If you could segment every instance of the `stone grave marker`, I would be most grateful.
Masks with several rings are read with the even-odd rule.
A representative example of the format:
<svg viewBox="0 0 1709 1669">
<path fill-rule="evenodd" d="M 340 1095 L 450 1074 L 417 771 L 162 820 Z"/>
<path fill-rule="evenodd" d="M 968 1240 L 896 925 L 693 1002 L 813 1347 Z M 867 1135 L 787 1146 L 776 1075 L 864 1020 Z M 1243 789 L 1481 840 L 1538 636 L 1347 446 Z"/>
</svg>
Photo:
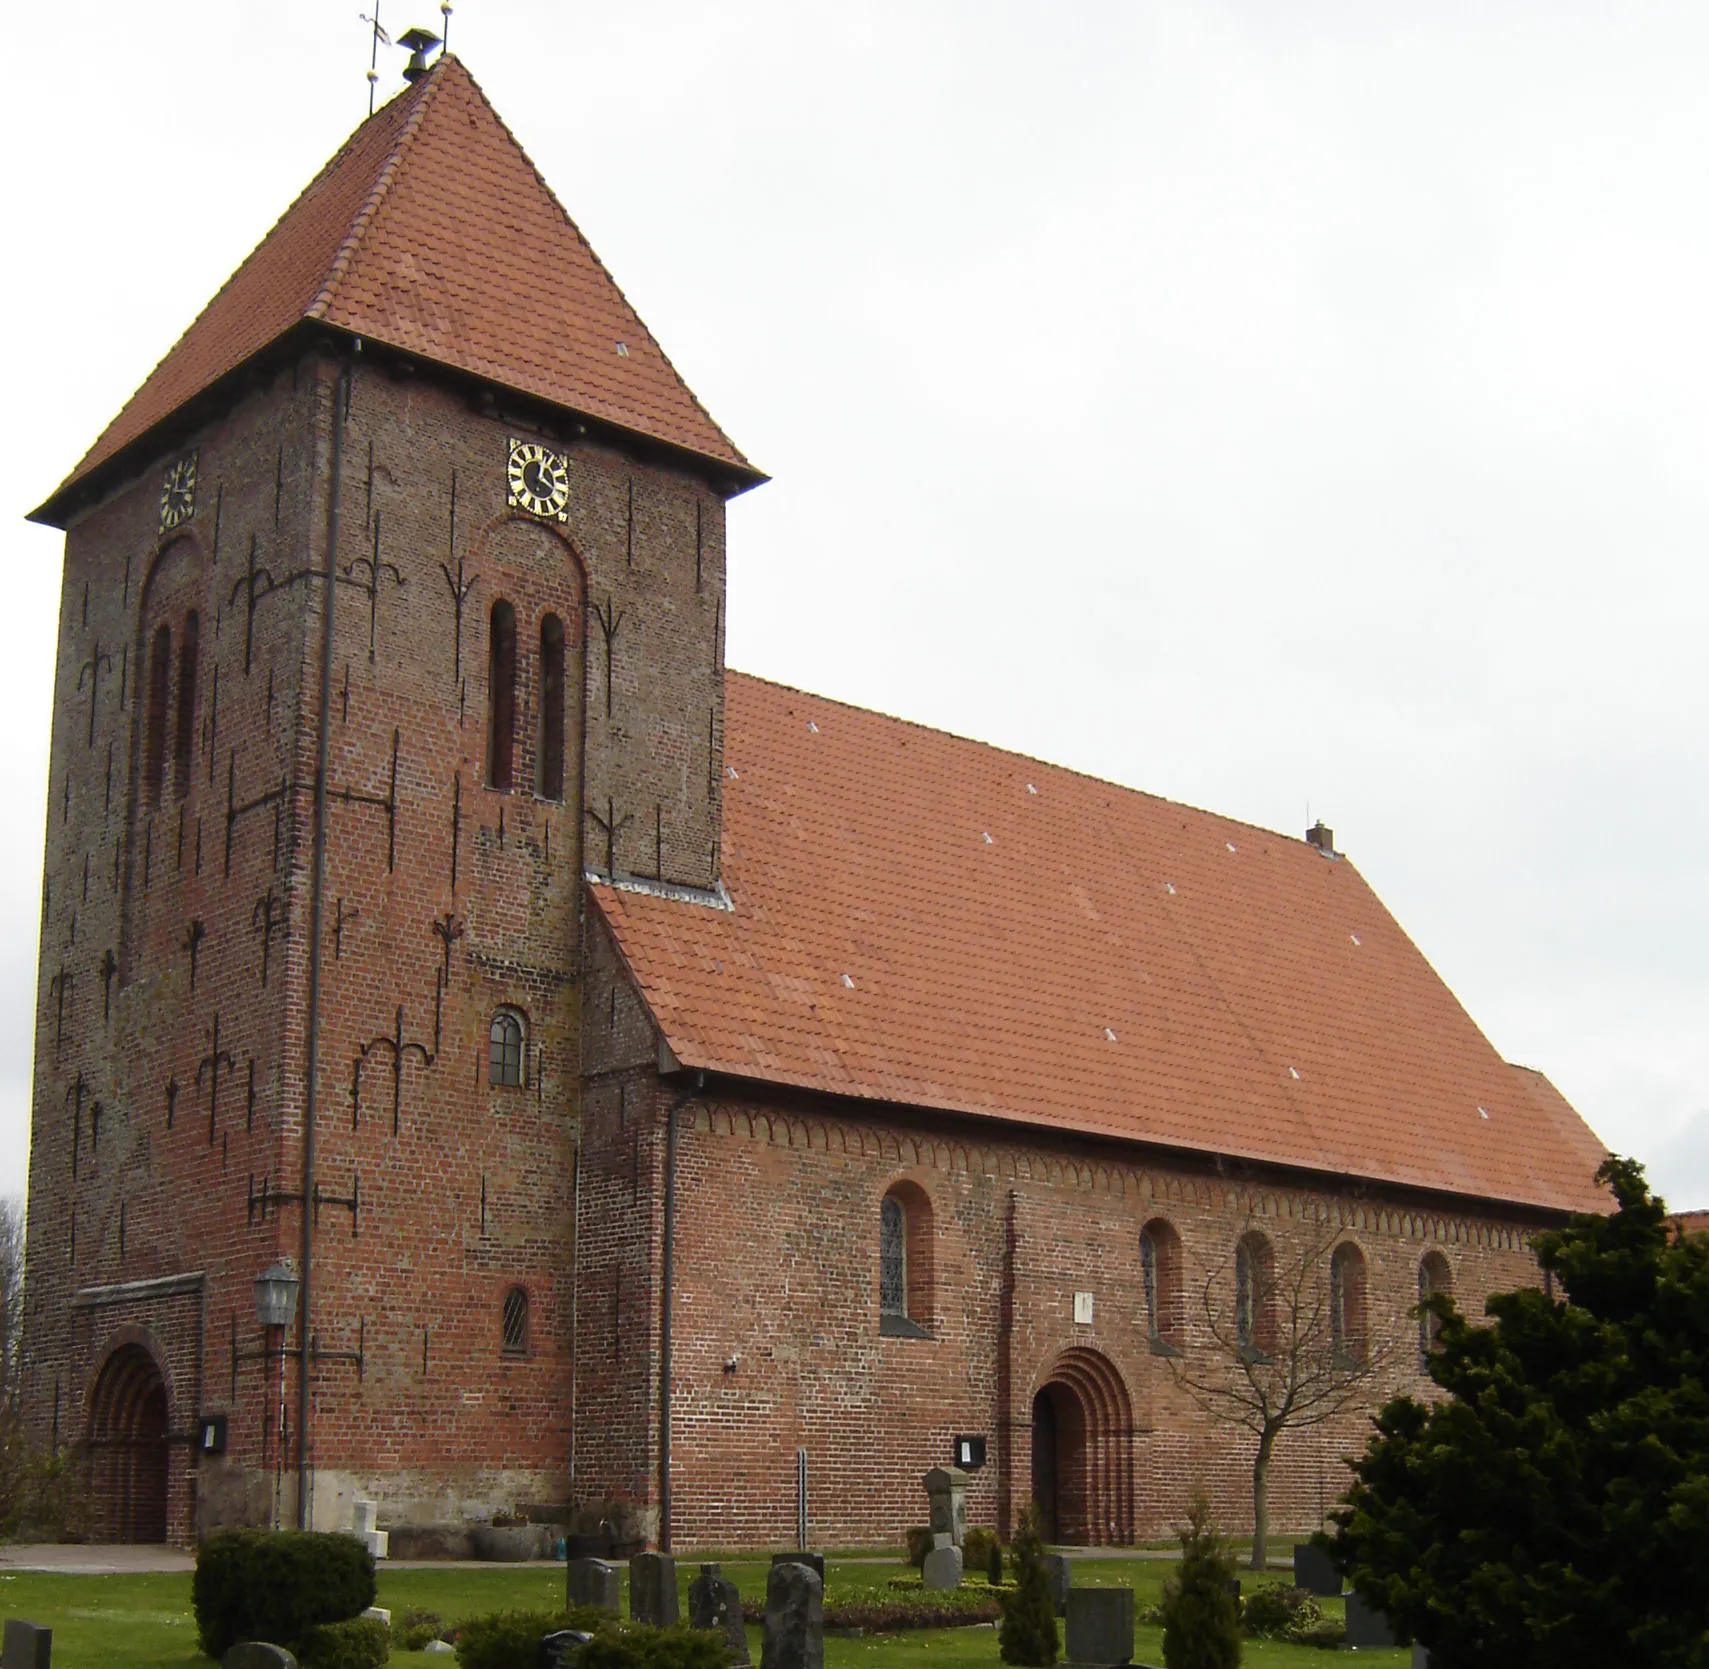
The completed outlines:
<svg viewBox="0 0 1709 1669">
<path fill-rule="evenodd" d="M 1045 1553 L 1041 1558 L 1048 1582 L 1056 1615 L 1060 1617 L 1066 1614 L 1068 1596 L 1071 1590 L 1072 1580 L 1071 1566 L 1065 1555 Z"/>
<path fill-rule="evenodd" d="M 1411 1656 L 1410 1669 L 1434 1669 L 1434 1660 L 1429 1650 L 1421 1644 L 1415 1642 L 1411 1649 Z"/>
<path fill-rule="evenodd" d="M 1341 1578 L 1326 1552 L 1309 1542 L 1293 1546 L 1294 1585 L 1318 1596 L 1336 1597 L 1341 1593 Z"/>
<path fill-rule="evenodd" d="M 1355 1592 L 1349 1591 L 1346 1597 L 1346 1642 L 1349 1647 L 1362 1648 L 1391 1648 L 1397 1643 L 1388 1619 L 1382 1612 L 1370 1606 Z"/>
<path fill-rule="evenodd" d="M 796 1563 L 773 1563 L 768 1573 L 761 1669 L 823 1669 L 823 1585 L 817 1572 L 807 1565 Z"/>
<path fill-rule="evenodd" d="M 690 1583 L 688 1591 L 689 1621 L 693 1627 L 720 1631 L 724 1636 L 732 1665 L 745 1666 L 751 1662 L 737 1584 L 722 1577 L 720 1564 L 702 1563 L 697 1578 Z"/>
<path fill-rule="evenodd" d="M 1067 1596 L 1065 1656 L 1070 1664 L 1102 1666 L 1106 1669 L 1131 1662 L 1134 1649 L 1134 1590 L 1126 1587 L 1090 1587 L 1071 1590 Z"/>
<path fill-rule="evenodd" d="M 294 1655 L 283 1647 L 267 1643 L 246 1641 L 237 1643 L 230 1647 L 221 1661 L 221 1669 L 299 1669 Z M 11 1669 L 9 1656 L 6 1660 L 7 1669 Z"/>
<path fill-rule="evenodd" d="M 677 1623 L 680 1616 L 674 1559 L 671 1555 L 654 1552 L 641 1552 L 630 1559 L 630 1614 L 633 1621 L 662 1627 Z"/>
<path fill-rule="evenodd" d="M 4 1624 L 3 1644 L 0 1648 L 0 1664 L 5 1669 L 51 1669 L 52 1631 L 23 1619 L 7 1618 Z"/>
<path fill-rule="evenodd" d="M 620 1613 L 620 1575 L 616 1564 L 594 1558 L 577 1558 L 567 1562 L 566 1601 L 569 1607 L 587 1606 L 609 1611 L 615 1614 Z"/>
<path fill-rule="evenodd" d="M 922 1480 L 929 1502 L 929 1525 L 935 1537 L 947 1534 L 956 1548 L 963 1546 L 966 1529 L 966 1493 L 968 1474 L 958 1467 L 933 1467 Z"/>
<path fill-rule="evenodd" d="M 819 1577 L 822 1587 L 825 1581 L 824 1555 L 817 1553 L 801 1551 L 772 1554 L 771 1564 L 797 1563 L 806 1565 L 813 1569 Z"/>
<path fill-rule="evenodd" d="M 568 1669 L 575 1661 L 582 1647 L 590 1641 L 592 1636 L 586 1632 L 575 1630 L 561 1630 L 547 1635 L 542 1639 L 538 1656 L 538 1669 Z"/>
<path fill-rule="evenodd" d="M 959 1587 L 963 1571 L 963 1553 L 959 1546 L 948 1543 L 936 1547 L 927 1555 L 922 1568 L 922 1584 L 925 1589 L 936 1591 L 952 1590 Z"/>
</svg>

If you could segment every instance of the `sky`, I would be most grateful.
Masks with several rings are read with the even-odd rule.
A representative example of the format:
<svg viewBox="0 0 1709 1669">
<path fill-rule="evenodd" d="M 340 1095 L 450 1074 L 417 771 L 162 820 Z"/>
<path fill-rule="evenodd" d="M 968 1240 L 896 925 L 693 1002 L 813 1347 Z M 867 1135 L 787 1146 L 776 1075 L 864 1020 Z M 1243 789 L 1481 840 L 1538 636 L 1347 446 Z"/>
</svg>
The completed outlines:
<svg viewBox="0 0 1709 1669">
<path fill-rule="evenodd" d="M 996 743 L 1295 835 L 1320 816 L 1501 1052 L 1548 1073 L 1612 1149 L 1637 1155 L 1673 1205 L 1709 1207 L 1709 431 L 1709 7 L 1644 3 L 1132 0 L 625 0 L 463 0 L 450 39 L 700 398 L 772 481 L 730 507 L 728 661 L 746 670 Z M 23 522 L 367 108 L 368 31 L 355 0 L 86 2 L 9 16 L 0 306 L 10 324 L 0 417 L 0 552 L 17 639 L 0 661 L 0 764 L 14 815 L 0 822 L 0 1194 L 25 1188 L 47 752 L 62 538 Z M 387 27 L 440 23 L 437 5 L 383 0 Z M 381 50 L 381 96 L 398 86 L 403 54 Z"/>
</svg>

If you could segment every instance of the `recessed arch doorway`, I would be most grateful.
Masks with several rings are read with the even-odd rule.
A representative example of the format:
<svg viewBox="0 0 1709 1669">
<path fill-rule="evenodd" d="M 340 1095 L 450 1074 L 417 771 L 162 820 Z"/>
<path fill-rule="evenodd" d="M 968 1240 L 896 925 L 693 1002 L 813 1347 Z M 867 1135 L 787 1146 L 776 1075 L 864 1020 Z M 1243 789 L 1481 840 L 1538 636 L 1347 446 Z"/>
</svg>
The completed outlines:
<svg viewBox="0 0 1709 1669">
<path fill-rule="evenodd" d="M 131 1342 L 114 1350 L 104 1363 L 91 1400 L 89 1430 L 92 1532 L 98 1542 L 161 1543 L 167 1540 L 168 1499 L 169 1411 L 167 1388 L 154 1358 L 140 1345 Z"/>
<path fill-rule="evenodd" d="M 1077 1347 L 1064 1352 L 1041 1377 L 1032 1402 L 1032 1458 L 1031 1493 L 1043 1516 L 1046 1540 L 1073 1545 L 1126 1545 L 1134 1540 L 1133 1420 L 1131 1402 L 1121 1375 L 1107 1357 L 1089 1348 Z"/>
</svg>

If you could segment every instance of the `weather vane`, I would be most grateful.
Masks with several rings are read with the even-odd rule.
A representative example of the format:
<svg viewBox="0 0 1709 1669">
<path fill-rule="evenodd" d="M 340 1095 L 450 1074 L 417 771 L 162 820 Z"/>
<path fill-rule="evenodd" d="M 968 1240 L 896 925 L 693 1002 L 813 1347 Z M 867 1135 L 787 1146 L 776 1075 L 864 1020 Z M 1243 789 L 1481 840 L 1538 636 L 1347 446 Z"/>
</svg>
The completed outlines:
<svg viewBox="0 0 1709 1669">
<path fill-rule="evenodd" d="M 393 44 L 390 36 L 381 25 L 379 0 L 374 0 L 374 14 L 358 13 L 361 20 L 371 25 L 371 47 L 370 64 L 367 74 L 369 89 L 369 115 L 373 115 L 378 77 L 377 70 L 377 56 L 379 45 L 383 43 L 389 46 Z"/>
</svg>

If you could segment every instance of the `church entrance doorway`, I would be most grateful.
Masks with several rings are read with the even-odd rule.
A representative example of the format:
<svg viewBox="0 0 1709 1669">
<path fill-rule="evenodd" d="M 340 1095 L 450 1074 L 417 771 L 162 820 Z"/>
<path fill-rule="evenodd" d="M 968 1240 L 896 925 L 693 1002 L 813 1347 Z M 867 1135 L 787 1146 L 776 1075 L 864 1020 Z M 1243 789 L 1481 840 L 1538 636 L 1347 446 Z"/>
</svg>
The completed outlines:
<svg viewBox="0 0 1709 1669">
<path fill-rule="evenodd" d="M 159 1543 L 167 1540 L 168 1494 L 168 1404 L 165 1383 L 151 1355 L 138 1344 L 127 1344 L 114 1351 L 102 1368 L 92 1401 L 89 1433 L 92 1533 L 98 1542 Z"/>
<path fill-rule="evenodd" d="M 1066 1545 L 1115 1545 L 1134 1541 L 1133 1418 L 1125 1384 L 1108 1358 L 1090 1349 L 1078 1348 L 1065 1352 L 1045 1375 L 1032 1403 L 1032 1495 L 1040 1510 L 1046 1540 Z"/>
</svg>

